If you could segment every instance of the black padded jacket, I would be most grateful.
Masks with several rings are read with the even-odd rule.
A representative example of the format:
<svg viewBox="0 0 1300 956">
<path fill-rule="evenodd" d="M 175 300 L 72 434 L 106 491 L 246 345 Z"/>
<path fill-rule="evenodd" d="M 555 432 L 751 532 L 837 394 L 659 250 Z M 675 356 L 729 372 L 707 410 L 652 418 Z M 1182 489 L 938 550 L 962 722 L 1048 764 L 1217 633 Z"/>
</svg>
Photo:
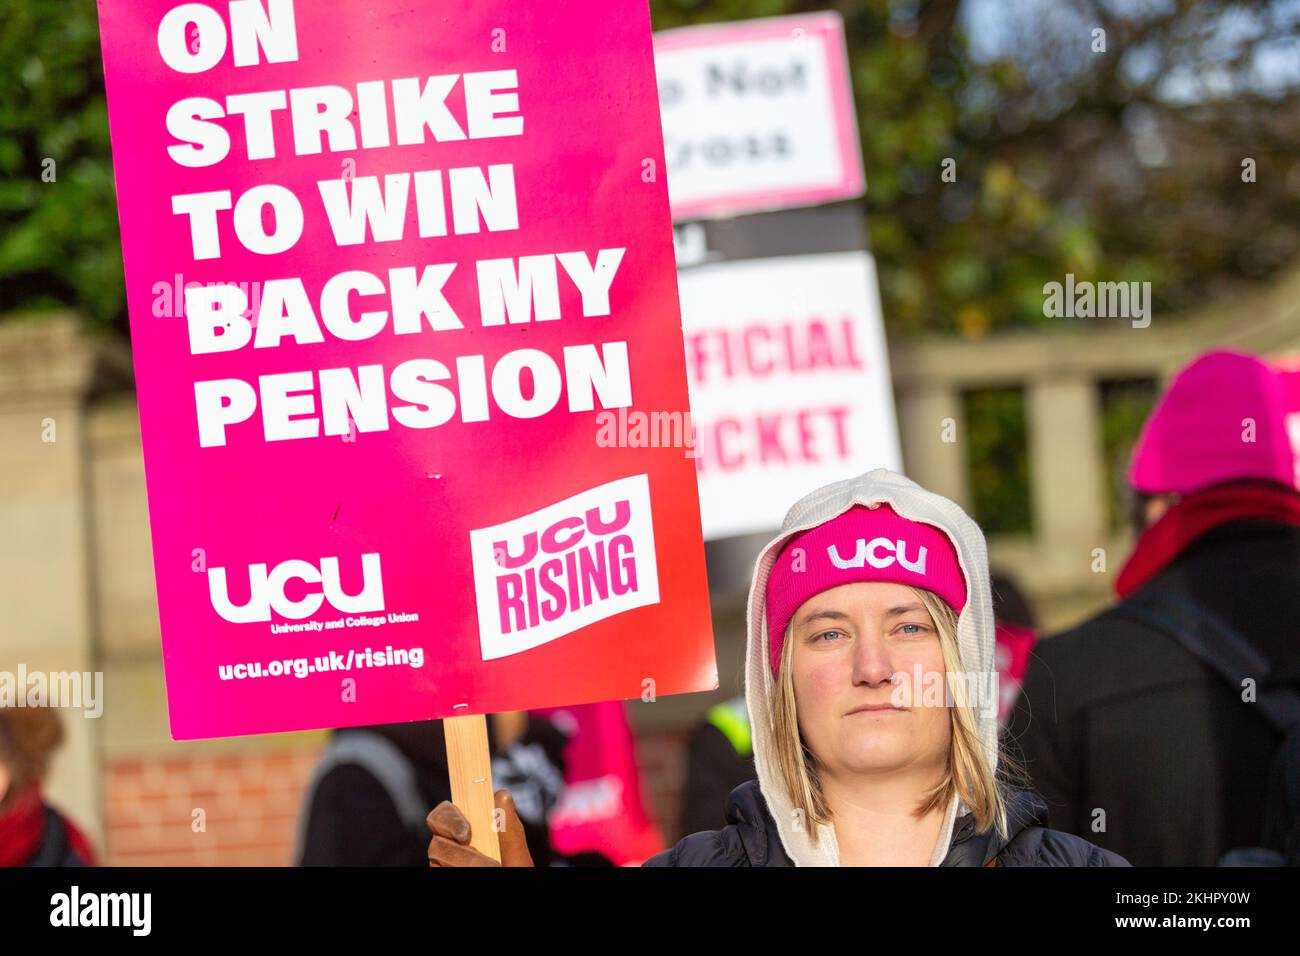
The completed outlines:
<svg viewBox="0 0 1300 956">
<path fill-rule="evenodd" d="M 1004 792 L 1008 808 L 1008 832 L 1005 839 L 992 830 L 976 834 L 974 817 L 968 813 L 955 820 L 950 848 L 941 866 L 1129 866 L 1124 857 L 1098 847 L 1081 838 L 1046 828 L 1047 806 L 1033 791 L 1012 789 Z M 757 780 L 750 780 L 734 789 L 728 799 L 726 814 L 727 824 L 723 829 L 689 834 L 671 848 L 647 860 L 644 866 L 759 866 L 770 867 L 794 865 L 787 856 Z"/>
</svg>

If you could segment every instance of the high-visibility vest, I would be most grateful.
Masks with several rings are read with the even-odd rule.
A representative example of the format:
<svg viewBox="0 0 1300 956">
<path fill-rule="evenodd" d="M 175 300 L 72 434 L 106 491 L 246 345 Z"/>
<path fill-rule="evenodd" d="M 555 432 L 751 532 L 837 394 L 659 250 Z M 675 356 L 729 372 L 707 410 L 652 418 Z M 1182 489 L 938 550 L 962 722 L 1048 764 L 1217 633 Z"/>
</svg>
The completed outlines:
<svg viewBox="0 0 1300 956">
<path fill-rule="evenodd" d="M 745 700 L 743 694 L 709 708 L 706 717 L 707 722 L 720 731 L 729 741 L 738 754 L 746 757 L 752 755 L 752 740 L 750 722 Z"/>
</svg>

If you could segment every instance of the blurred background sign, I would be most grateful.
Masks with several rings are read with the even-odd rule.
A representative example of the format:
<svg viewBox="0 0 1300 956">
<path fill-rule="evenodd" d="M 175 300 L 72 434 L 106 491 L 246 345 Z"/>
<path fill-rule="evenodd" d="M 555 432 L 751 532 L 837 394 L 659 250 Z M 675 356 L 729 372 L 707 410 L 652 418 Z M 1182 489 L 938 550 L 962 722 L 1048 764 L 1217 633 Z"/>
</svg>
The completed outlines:
<svg viewBox="0 0 1300 956">
<path fill-rule="evenodd" d="M 835 12 L 669 30 L 656 34 L 655 49 L 673 218 L 679 221 L 817 204 L 862 196 L 864 189 L 861 154 L 846 54 L 843 22 Z"/>
<path fill-rule="evenodd" d="M 1285 419 L 1288 437 L 1295 455 L 1295 486 L 1300 489 L 1300 359 L 1277 365 L 1283 374 L 1283 385 L 1286 390 L 1285 395 L 1287 414 Z"/>
<path fill-rule="evenodd" d="M 661 833 L 646 811 L 643 801 L 634 737 L 624 701 L 612 701 L 533 711 L 561 727 L 569 738 L 565 751 L 565 787 L 558 804 L 548 816 L 552 844 L 557 853 L 572 857 L 596 852 L 616 865 L 637 865 L 666 847 Z"/>
<path fill-rule="evenodd" d="M 778 528 L 788 506 L 808 491 L 839 477 L 881 466 L 900 467 L 897 432 L 872 259 L 863 250 L 722 262 L 683 271 L 680 280 L 703 524 L 706 539 Z"/>
<path fill-rule="evenodd" d="M 655 50 L 676 243 L 703 526 L 706 540 L 767 533 L 779 527 L 788 505 L 818 485 L 880 466 L 902 468 L 874 260 L 866 248 L 860 197 L 865 187 L 841 17 L 834 12 L 669 30 L 656 35 Z M 713 592 L 743 589 L 759 539 L 710 549 L 710 581 Z"/>
</svg>

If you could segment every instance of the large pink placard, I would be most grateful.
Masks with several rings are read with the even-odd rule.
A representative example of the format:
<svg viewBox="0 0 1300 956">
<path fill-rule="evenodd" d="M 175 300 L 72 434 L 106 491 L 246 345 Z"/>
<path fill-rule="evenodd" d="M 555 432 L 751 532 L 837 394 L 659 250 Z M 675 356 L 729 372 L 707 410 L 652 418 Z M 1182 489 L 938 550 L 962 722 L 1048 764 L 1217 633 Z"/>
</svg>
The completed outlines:
<svg viewBox="0 0 1300 956">
<path fill-rule="evenodd" d="M 532 2 L 238 0 L 207 5 L 154 0 L 101 0 L 99 6 L 172 735 L 184 739 L 358 725 L 679 693 L 717 686 L 694 467 L 682 447 L 628 439 L 609 424 L 616 414 L 683 418 L 689 411 L 647 0 Z"/>
</svg>

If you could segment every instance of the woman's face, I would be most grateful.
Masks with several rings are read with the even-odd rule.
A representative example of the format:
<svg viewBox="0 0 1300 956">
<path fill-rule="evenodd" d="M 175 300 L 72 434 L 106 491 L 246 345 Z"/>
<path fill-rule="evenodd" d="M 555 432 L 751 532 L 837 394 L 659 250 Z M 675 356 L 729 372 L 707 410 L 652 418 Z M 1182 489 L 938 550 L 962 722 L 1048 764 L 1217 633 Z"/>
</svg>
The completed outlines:
<svg viewBox="0 0 1300 956">
<path fill-rule="evenodd" d="M 863 582 L 843 585 L 819 593 L 798 608 L 793 618 L 792 676 L 799 725 L 803 738 L 828 773 L 833 775 L 911 770 L 943 772 L 951 739 L 944 660 L 936 626 L 922 602 L 909 587 L 890 583 Z"/>
</svg>

